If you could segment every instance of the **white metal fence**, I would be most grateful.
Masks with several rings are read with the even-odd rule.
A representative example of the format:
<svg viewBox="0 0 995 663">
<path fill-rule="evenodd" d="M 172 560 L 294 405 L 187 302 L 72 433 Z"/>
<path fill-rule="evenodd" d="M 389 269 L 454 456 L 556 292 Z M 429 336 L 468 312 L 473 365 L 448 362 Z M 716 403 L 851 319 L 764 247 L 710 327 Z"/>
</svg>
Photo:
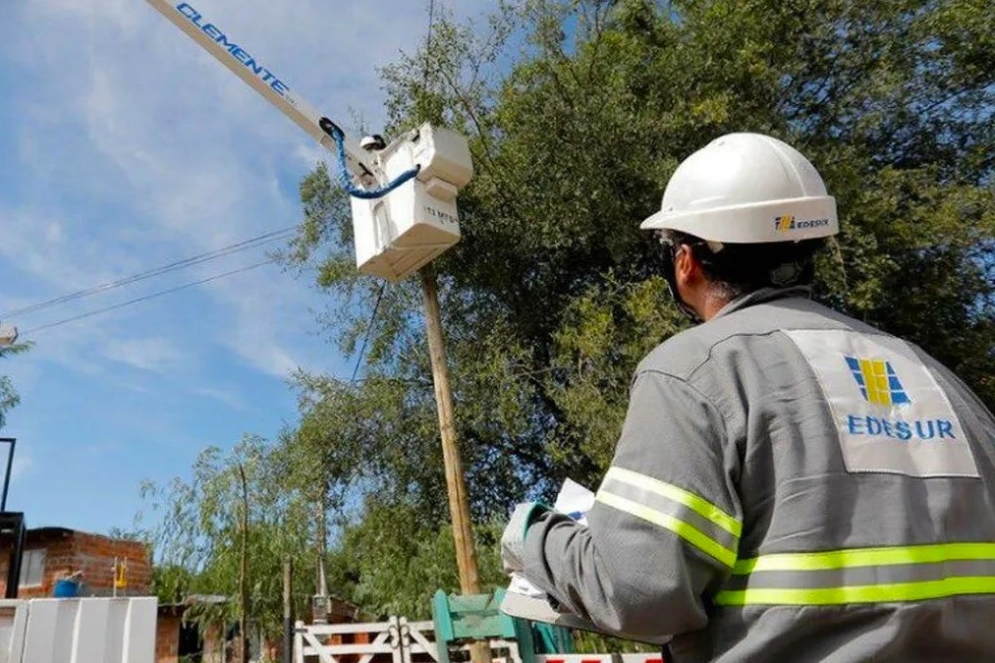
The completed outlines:
<svg viewBox="0 0 995 663">
<path fill-rule="evenodd" d="M 294 644 L 294 663 L 343 663 L 342 658 L 347 656 L 356 663 L 388 663 L 401 663 L 438 662 L 439 658 L 433 622 L 429 621 L 409 622 L 406 618 L 391 616 L 387 621 L 367 624 L 305 625 L 302 621 L 296 624 Z M 536 663 L 664 663 L 660 654 L 552 654 L 535 656 Z M 517 643 L 493 638 L 490 642 L 495 663 L 521 663 Z M 336 637 L 346 640 L 358 634 L 367 634 L 370 640 L 368 644 L 344 642 L 340 644 L 330 642 Z"/>
<path fill-rule="evenodd" d="M 367 624 L 305 625 L 302 621 L 296 624 L 294 644 L 294 663 L 310 663 L 315 660 L 324 663 L 342 663 L 342 657 L 348 656 L 357 663 L 386 663 L 389 657 L 391 663 L 418 663 L 423 660 L 437 663 L 439 659 L 433 621 L 410 622 L 404 617 L 390 616 L 387 621 Z M 490 641 L 494 653 L 506 653 L 511 661 L 520 663 L 516 642 L 494 639 Z M 367 644 L 343 642 L 339 643 L 331 642 L 337 637 L 345 641 L 358 634 L 366 634 L 371 641 Z"/>
</svg>

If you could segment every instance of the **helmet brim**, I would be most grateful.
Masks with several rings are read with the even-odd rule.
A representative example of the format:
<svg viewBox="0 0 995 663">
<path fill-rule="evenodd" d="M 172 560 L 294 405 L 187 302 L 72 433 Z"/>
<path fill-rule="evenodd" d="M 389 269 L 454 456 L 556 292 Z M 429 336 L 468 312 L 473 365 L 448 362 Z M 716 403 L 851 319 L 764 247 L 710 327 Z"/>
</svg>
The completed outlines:
<svg viewBox="0 0 995 663">
<path fill-rule="evenodd" d="M 739 244 L 788 242 L 832 236 L 839 232 L 835 200 L 831 195 L 772 201 L 710 209 L 679 212 L 662 210 L 650 216 L 639 225 L 641 230 L 672 230 L 686 233 L 707 241 Z"/>
</svg>

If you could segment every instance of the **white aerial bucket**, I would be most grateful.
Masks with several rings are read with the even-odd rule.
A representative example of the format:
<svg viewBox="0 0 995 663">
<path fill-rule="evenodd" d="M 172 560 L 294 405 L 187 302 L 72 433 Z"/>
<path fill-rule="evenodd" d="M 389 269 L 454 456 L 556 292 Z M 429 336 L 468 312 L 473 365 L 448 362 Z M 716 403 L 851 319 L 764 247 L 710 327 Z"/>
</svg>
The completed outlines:
<svg viewBox="0 0 995 663">
<path fill-rule="evenodd" d="M 415 166 L 421 166 L 418 175 L 378 200 L 351 198 L 357 268 L 362 273 L 398 281 L 429 262 L 459 241 L 460 231 L 456 197 L 458 190 L 467 184 L 472 176 L 472 162 L 466 138 L 452 131 L 433 127 L 426 124 L 413 133 L 413 138 L 388 147 L 381 156 L 385 174 L 390 180 Z"/>
</svg>

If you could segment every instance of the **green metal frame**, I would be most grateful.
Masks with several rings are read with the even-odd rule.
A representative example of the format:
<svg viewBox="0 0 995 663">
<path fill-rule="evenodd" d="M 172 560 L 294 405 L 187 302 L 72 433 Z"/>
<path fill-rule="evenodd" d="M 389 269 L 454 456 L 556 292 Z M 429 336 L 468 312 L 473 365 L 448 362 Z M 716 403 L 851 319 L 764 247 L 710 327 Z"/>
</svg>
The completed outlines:
<svg viewBox="0 0 995 663">
<path fill-rule="evenodd" d="M 449 648 L 451 643 L 469 640 L 486 640 L 492 638 L 512 639 L 517 642 L 522 663 L 535 663 L 535 653 L 573 653 L 573 641 L 569 629 L 548 624 L 534 623 L 504 614 L 499 608 L 506 590 L 498 589 L 492 594 L 470 595 L 448 595 L 439 589 L 432 598 L 432 612 L 440 663 L 450 663 Z"/>
</svg>

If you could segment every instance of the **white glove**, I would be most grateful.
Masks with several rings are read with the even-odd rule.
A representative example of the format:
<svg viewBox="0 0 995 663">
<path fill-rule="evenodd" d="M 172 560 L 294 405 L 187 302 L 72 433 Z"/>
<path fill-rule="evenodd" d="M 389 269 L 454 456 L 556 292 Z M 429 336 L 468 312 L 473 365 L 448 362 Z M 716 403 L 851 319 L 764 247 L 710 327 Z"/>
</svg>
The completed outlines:
<svg viewBox="0 0 995 663">
<path fill-rule="evenodd" d="M 519 503 L 515 508 L 501 537 L 501 553 L 504 571 L 509 575 L 524 570 L 524 542 L 528 527 L 536 516 L 550 509 L 546 506 L 537 502 Z"/>
</svg>

